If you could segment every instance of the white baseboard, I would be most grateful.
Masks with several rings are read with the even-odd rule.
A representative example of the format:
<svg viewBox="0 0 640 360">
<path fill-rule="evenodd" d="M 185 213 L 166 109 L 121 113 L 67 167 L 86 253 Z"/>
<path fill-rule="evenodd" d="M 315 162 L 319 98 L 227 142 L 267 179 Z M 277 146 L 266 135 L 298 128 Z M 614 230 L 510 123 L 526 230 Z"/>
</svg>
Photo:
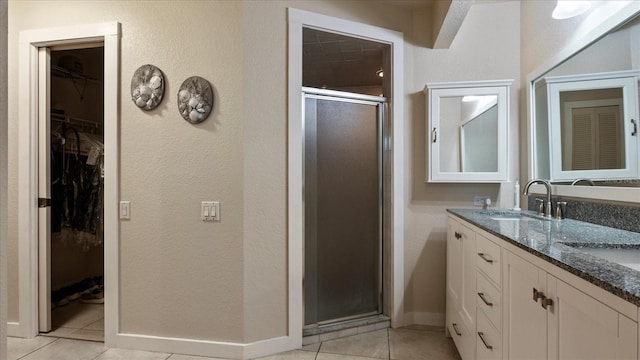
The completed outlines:
<svg viewBox="0 0 640 360">
<path fill-rule="evenodd" d="M 271 355 L 282 352 L 302 348 L 302 336 L 297 337 L 285 336 L 247 343 L 222 342 L 179 338 L 163 337 L 133 334 L 116 334 L 112 339 L 108 335 L 105 343 L 106 347 L 184 354 L 189 355 L 235 359 L 249 359 Z M 25 338 L 24 330 L 18 322 L 7 322 L 7 336 Z"/>
<path fill-rule="evenodd" d="M 404 320 L 404 325 L 419 325 L 434 326 L 445 327 L 445 313 L 415 312 L 405 313 Z"/>
<path fill-rule="evenodd" d="M 131 334 L 116 334 L 112 341 L 107 339 L 106 347 L 109 347 L 172 353 L 200 356 L 235 359 L 247 359 L 271 355 L 277 353 L 291 350 L 301 348 L 301 338 L 297 339 L 287 336 L 247 343 L 220 342 L 179 338 L 161 337 L 145 335 Z"/>
<path fill-rule="evenodd" d="M 7 336 L 14 337 L 24 337 L 24 333 L 23 330 L 18 322 L 7 322 Z"/>
<path fill-rule="evenodd" d="M 251 359 L 265 356 L 301 348 L 302 346 L 302 333 L 299 337 L 286 336 L 264 340 L 254 342 L 245 344 L 244 359 Z"/>
</svg>

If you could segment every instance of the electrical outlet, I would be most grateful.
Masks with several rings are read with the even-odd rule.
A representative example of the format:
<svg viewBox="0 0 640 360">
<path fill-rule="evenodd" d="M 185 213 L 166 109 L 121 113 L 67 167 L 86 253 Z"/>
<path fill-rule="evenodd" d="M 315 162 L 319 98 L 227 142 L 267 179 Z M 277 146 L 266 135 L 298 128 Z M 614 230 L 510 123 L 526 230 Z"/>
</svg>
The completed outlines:
<svg viewBox="0 0 640 360">
<path fill-rule="evenodd" d="M 484 206 L 485 204 L 486 199 L 490 199 L 490 196 L 474 196 L 474 206 Z"/>
</svg>

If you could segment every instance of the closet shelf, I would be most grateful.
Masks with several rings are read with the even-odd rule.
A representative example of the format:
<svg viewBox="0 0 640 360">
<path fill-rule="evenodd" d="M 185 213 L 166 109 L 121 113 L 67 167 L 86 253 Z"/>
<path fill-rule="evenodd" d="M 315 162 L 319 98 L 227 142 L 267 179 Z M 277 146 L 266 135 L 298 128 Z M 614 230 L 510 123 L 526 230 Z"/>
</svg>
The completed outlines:
<svg viewBox="0 0 640 360">
<path fill-rule="evenodd" d="M 52 75 L 63 78 L 86 80 L 89 83 L 98 84 L 102 84 L 102 80 L 77 73 L 56 65 L 51 65 L 51 71 Z"/>
<path fill-rule="evenodd" d="M 72 117 L 62 114 L 52 112 L 50 115 L 50 120 L 68 124 L 78 127 L 81 130 L 92 133 L 96 131 L 102 131 L 103 124 L 98 122 Z"/>
</svg>

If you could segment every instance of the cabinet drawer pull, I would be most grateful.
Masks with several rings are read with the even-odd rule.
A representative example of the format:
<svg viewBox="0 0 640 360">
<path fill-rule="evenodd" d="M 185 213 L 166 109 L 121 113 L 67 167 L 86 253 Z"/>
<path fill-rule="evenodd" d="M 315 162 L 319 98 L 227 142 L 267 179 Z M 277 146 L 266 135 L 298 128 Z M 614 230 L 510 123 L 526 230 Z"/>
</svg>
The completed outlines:
<svg viewBox="0 0 640 360">
<path fill-rule="evenodd" d="M 536 302 L 539 300 L 537 299 L 545 299 L 544 293 L 539 291 L 535 288 L 533 288 L 533 301 Z"/>
<path fill-rule="evenodd" d="M 547 309 L 548 306 L 553 306 L 553 300 L 549 298 L 547 298 L 543 296 L 541 303 L 541 306 L 545 309 Z"/>
<path fill-rule="evenodd" d="M 460 239 L 462 238 L 462 234 L 458 232 L 455 232 L 455 237 L 456 239 Z"/>
<path fill-rule="evenodd" d="M 488 301 L 487 300 L 484 293 L 477 293 L 478 295 L 481 299 L 487 306 L 492 307 L 493 305 L 494 304 Z"/>
<path fill-rule="evenodd" d="M 478 332 L 478 335 L 486 348 L 489 350 L 492 350 L 493 348 L 493 346 L 489 345 L 486 341 L 484 337 L 484 333 L 482 332 Z"/>
<path fill-rule="evenodd" d="M 485 262 L 489 263 L 493 263 L 494 261 L 486 256 L 484 253 L 478 253 L 477 255 L 482 258 Z"/>
<path fill-rule="evenodd" d="M 457 325 L 456 323 L 452 323 L 452 326 L 456 335 L 460 336 L 462 335 L 458 330 L 456 325 Z"/>
</svg>

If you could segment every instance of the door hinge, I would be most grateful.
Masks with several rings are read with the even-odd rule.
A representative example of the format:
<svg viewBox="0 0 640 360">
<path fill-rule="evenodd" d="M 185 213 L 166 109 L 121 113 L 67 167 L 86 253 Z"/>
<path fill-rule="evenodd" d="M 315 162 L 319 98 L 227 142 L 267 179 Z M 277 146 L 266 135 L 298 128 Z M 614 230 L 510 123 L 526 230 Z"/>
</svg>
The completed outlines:
<svg viewBox="0 0 640 360">
<path fill-rule="evenodd" d="M 39 208 L 43 208 L 50 207 L 51 205 L 51 199 L 49 198 L 38 198 L 38 206 Z"/>
</svg>

